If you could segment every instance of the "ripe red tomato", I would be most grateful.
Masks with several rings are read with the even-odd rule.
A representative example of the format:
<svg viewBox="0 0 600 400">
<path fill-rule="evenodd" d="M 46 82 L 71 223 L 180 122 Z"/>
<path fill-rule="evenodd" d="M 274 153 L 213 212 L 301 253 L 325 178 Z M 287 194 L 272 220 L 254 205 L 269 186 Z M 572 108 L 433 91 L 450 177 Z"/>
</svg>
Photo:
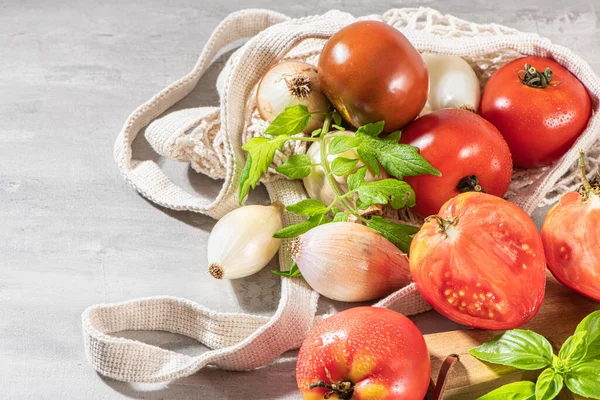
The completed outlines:
<svg viewBox="0 0 600 400">
<path fill-rule="evenodd" d="M 361 400 L 423 400 L 429 385 L 431 369 L 428 351 L 424 338 L 416 326 L 402 314 L 386 309 L 370 307 L 358 307 L 341 312 L 322 321 L 309 333 L 299 352 L 296 373 L 298 386 L 305 400 L 325 399 L 328 393 L 334 392 L 331 398 Z"/>
<path fill-rule="evenodd" d="M 600 239 L 600 191 L 597 187 L 584 187 L 581 193 L 571 192 L 562 196 L 559 202 L 548 212 L 542 228 L 542 238 L 549 269 L 558 281 L 581 294 L 600 302 L 600 250 L 598 246 Z"/>
<path fill-rule="evenodd" d="M 442 173 L 442 176 L 425 175 L 403 178 L 415 190 L 416 204 L 413 210 L 422 217 L 436 214 L 445 202 L 464 191 L 482 191 L 500 197 L 506 193 L 512 176 L 512 162 L 510 152 L 500 133 L 488 122 L 476 114 L 462 109 L 442 109 L 420 117 L 403 132 L 401 143 L 412 144 L 420 149 L 420 154 Z"/>
<path fill-rule="evenodd" d="M 548 165 L 560 158 L 573 144 L 586 127 L 591 114 L 591 100 L 583 84 L 565 68 L 553 60 L 539 57 L 525 57 L 513 61 L 503 66 L 490 78 L 485 87 L 480 105 L 480 114 L 499 129 L 510 147 L 515 165 L 531 168 Z M 524 77 L 525 64 L 530 64 L 537 72 L 533 74 L 544 72 L 547 67 L 551 69 L 551 83 L 542 88 L 529 86 L 522 82 L 520 77 Z M 532 75 L 527 75 L 526 79 L 534 79 Z M 538 76 L 542 82 L 547 79 Z"/>
<path fill-rule="evenodd" d="M 532 319 L 540 308 L 544 295 L 546 282 L 544 249 L 537 228 L 529 216 L 516 205 L 497 197 L 481 193 L 470 192 L 458 195 L 443 206 L 438 215 L 429 219 L 413 239 L 410 250 L 410 263 L 411 273 L 419 291 L 431 306 L 444 316 L 458 323 L 484 329 L 510 329 L 515 328 Z"/>
<path fill-rule="evenodd" d="M 335 107 L 346 120 L 356 127 L 381 120 L 385 120 L 385 132 L 391 132 L 402 128 L 416 117 L 426 103 L 428 92 L 428 75 L 426 67 L 420 55 L 404 35 L 394 28 L 384 23 L 375 21 L 360 21 L 343 28 L 332 36 L 325 45 L 319 59 L 318 69 L 321 88 Z"/>
</svg>

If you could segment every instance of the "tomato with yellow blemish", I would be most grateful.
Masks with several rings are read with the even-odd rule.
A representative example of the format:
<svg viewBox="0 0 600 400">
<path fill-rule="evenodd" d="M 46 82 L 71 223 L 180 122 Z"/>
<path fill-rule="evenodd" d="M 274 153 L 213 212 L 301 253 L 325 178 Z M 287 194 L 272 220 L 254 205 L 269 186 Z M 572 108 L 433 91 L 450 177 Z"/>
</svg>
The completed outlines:
<svg viewBox="0 0 600 400">
<path fill-rule="evenodd" d="M 546 278 L 546 263 L 542 241 L 536 226 L 528 215 L 516 205 L 500 198 L 482 193 L 470 192 L 458 195 L 444 204 L 437 215 L 429 217 L 413 239 L 410 250 L 410 264 L 411 274 L 420 293 L 433 308 L 446 317 L 460 324 L 483 329 L 513 329 L 532 319 L 539 310 L 544 297 Z"/>
<path fill-rule="evenodd" d="M 557 280 L 568 287 L 600 303 L 600 248 L 598 244 L 600 240 L 600 187 L 596 181 L 592 186 L 586 179 L 579 192 L 570 192 L 562 196 L 558 203 L 551 208 L 547 215 L 542 228 L 542 238 L 549 269 Z M 580 160 L 580 168 L 585 168 L 582 160 Z"/>
<path fill-rule="evenodd" d="M 428 350 L 424 339 L 418 328 L 406 317 L 396 312 L 386 309 L 371 307 L 358 307 L 341 312 L 326 319 L 317 325 L 306 338 L 299 352 L 296 373 L 298 386 L 304 400 L 330 399 L 376 400 L 422 400 L 426 394 L 430 379 L 431 368 Z"/>
</svg>

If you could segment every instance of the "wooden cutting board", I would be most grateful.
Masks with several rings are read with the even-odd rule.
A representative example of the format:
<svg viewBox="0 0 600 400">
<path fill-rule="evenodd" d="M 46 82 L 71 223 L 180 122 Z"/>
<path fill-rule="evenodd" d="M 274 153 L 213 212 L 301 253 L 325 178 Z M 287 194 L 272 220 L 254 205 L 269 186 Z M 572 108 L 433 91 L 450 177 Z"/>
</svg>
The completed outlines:
<svg viewBox="0 0 600 400">
<path fill-rule="evenodd" d="M 432 369 L 432 376 L 435 382 L 442 363 L 447 355 L 454 353 L 459 355 L 460 359 L 455 365 L 448 377 L 448 382 L 444 399 L 471 400 L 507 383 L 523 380 L 535 380 L 540 371 L 520 371 L 513 368 L 483 363 L 472 356 L 468 354 L 468 350 L 485 342 L 503 331 L 495 331 L 471 329 L 424 335 L 431 355 Z M 549 275 L 547 281 L 545 300 L 539 312 L 534 319 L 520 328 L 534 331 L 546 337 L 557 352 L 560 347 L 567 337 L 571 335 L 580 321 L 591 312 L 600 309 L 600 304 L 585 298 L 566 288 Z"/>
</svg>

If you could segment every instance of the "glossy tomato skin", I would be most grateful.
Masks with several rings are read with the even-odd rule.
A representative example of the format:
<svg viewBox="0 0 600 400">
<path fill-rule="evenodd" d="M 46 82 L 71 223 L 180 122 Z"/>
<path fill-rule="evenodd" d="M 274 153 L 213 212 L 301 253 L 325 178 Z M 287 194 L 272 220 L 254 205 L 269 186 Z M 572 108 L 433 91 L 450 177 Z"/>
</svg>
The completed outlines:
<svg viewBox="0 0 600 400">
<path fill-rule="evenodd" d="M 352 400 L 422 400 L 427 392 L 431 371 L 429 355 L 424 338 L 416 326 L 402 314 L 386 309 L 371 307 L 357 307 L 336 314 L 319 323 L 307 336 L 299 352 L 296 373 L 298 386 L 305 400 L 323 399 L 329 390 L 325 388 L 308 388 L 311 384 L 322 380 L 331 384 L 327 371 L 333 381 L 349 380 L 355 385 Z"/>
<path fill-rule="evenodd" d="M 598 245 L 600 241 L 600 196 L 592 194 L 585 202 L 580 194 L 576 192 L 571 192 L 562 196 L 559 202 L 548 212 L 542 228 L 542 238 L 549 269 L 557 280 L 568 287 L 600 303 L 600 249 Z"/>
<path fill-rule="evenodd" d="M 529 168 L 549 165 L 563 156 L 585 129 L 591 114 L 591 101 L 588 93 L 583 84 L 564 67 L 551 59 L 536 57 L 524 57 L 506 64 L 493 74 L 485 86 L 480 105 L 480 114 L 498 128 L 510 147 L 515 165 Z M 524 69 L 526 62 L 540 71 L 544 71 L 548 66 L 552 71 L 552 83 L 563 82 L 556 86 L 550 85 L 544 88 L 533 88 L 522 83 L 518 76 L 519 71 Z"/>
<path fill-rule="evenodd" d="M 516 205 L 495 196 L 472 192 L 462 194 L 450 200 L 443 206 L 438 215 L 445 220 L 455 222 L 443 233 L 436 218 L 429 219 L 413 239 L 410 251 L 410 263 L 411 273 L 419 291 L 431 306 L 446 317 L 460 324 L 483 329 L 513 329 L 532 319 L 539 310 L 544 296 L 546 279 L 546 265 L 541 238 L 535 225 L 529 216 Z"/>
<path fill-rule="evenodd" d="M 427 69 L 420 55 L 404 35 L 394 28 L 384 23 L 375 21 L 360 21 L 343 28 L 332 36 L 325 45 L 320 56 L 318 67 L 321 89 L 344 118 L 357 128 L 363 124 L 385 120 L 385 132 L 392 132 L 405 126 L 417 116 L 426 103 L 429 83 Z"/>
<path fill-rule="evenodd" d="M 508 146 L 496 128 L 477 114 L 461 109 L 442 109 L 419 118 L 406 128 L 402 135 L 400 142 L 418 147 L 422 156 L 441 172 L 442 176 L 425 175 L 403 178 L 415 190 L 416 204 L 413 210 L 422 217 L 436 214 L 444 203 L 461 192 L 457 188 L 462 179 L 473 175 L 477 177 L 479 184 L 487 194 L 502 197 L 506 193 L 512 177 L 512 160 Z"/>
</svg>

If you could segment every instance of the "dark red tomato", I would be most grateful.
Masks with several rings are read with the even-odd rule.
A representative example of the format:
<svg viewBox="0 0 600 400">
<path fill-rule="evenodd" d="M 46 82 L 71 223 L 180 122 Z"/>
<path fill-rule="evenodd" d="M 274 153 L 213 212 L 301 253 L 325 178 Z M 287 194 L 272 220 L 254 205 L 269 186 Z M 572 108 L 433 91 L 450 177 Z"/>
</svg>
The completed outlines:
<svg viewBox="0 0 600 400">
<path fill-rule="evenodd" d="M 420 55 L 404 35 L 394 28 L 384 23 L 375 21 L 360 21 L 343 28 L 332 36 L 325 45 L 320 56 L 318 67 L 321 88 L 342 116 L 355 127 L 381 120 L 385 121 L 385 132 L 390 132 L 400 129 L 416 118 L 426 102 L 428 93 L 428 75 L 426 67 Z"/>
<path fill-rule="evenodd" d="M 412 144 L 420 149 L 420 154 L 442 173 L 442 176 L 425 175 L 403 178 L 415 190 L 416 198 L 415 212 L 422 217 L 436 214 L 445 202 L 464 191 L 482 191 L 500 197 L 506 193 L 512 176 L 512 162 L 510 152 L 506 143 L 496 128 L 477 114 L 461 109 L 443 109 L 431 113 L 417 119 L 403 132 L 401 143 Z"/>
<path fill-rule="evenodd" d="M 450 200 L 443 206 L 438 215 L 429 219 L 413 239 L 410 250 L 410 263 L 411 273 L 419 291 L 432 307 L 446 317 L 458 323 L 483 329 L 513 329 L 532 319 L 539 310 L 544 296 L 546 279 L 544 251 L 539 233 L 531 218 L 516 205 L 497 197 L 481 193 L 470 192 L 462 194 Z"/>
<path fill-rule="evenodd" d="M 525 57 L 513 61 L 503 66 L 490 78 L 485 87 L 480 105 L 480 114 L 497 127 L 504 137 L 511 151 L 515 165 L 530 168 L 548 165 L 562 157 L 573 144 L 586 127 L 591 114 L 591 100 L 583 84 L 565 68 L 553 60 L 539 57 Z M 534 69 L 525 76 L 525 64 L 531 65 Z M 549 84 L 545 72 L 546 68 L 551 68 L 551 77 Z M 534 86 L 544 86 L 538 87 L 528 86 L 523 80 Z"/>
<path fill-rule="evenodd" d="M 548 212 L 542 228 L 542 238 L 549 269 L 558 281 L 581 294 L 600 302 L 600 249 L 598 245 L 600 241 L 600 189 L 597 185 L 593 187 L 586 182 L 581 192 L 571 192 L 562 196 L 559 202 Z"/>
<path fill-rule="evenodd" d="M 411 321 L 401 314 L 387 309 L 368 307 L 358 307 L 341 312 L 326 319 L 317 325 L 306 338 L 299 352 L 296 373 L 298 386 L 305 400 L 325 399 L 328 393 L 332 392 L 330 399 L 370 400 L 423 400 L 429 385 L 431 368 L 427 346 L 421 333 Z"/>
</svg>

